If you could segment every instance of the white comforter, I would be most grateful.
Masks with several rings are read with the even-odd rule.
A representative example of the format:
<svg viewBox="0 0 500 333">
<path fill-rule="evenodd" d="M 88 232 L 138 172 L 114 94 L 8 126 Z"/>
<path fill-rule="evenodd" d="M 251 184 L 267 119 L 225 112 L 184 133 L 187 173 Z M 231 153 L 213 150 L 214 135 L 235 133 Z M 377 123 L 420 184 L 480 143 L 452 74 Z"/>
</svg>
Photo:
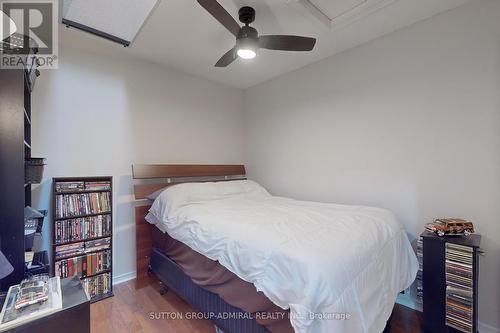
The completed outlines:
<svg viewBox="0 0 500 333">
<path fill-rule="evenodd" d="M 404 230 L 389 211 L 376 208 L 307 202 L 277 197 L 248 198 L 243 196 L 188 204 L 179 208 L 175 218 L 160 216 L 157 199 L 151 211 L 159 221 L 159 225 L 171 236 L 211 259 L 216 260 L 243 280 L 251 282 L 273 302 L 284 309 L 290 309 L 292 324 L 296 332 L 326 333 L 337 332 L 353 333 L 362 332 L 381 333 L 390 315 L 398 293 L 406 288 L 414 281 L 418 267 L 418 263 Z"/>
</svg>

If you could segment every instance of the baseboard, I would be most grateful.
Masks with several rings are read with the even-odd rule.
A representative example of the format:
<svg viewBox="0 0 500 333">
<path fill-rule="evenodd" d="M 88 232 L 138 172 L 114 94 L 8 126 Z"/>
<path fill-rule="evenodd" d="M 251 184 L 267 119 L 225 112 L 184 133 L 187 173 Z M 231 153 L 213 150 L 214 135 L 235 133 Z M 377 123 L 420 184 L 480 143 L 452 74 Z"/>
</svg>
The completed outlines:
<svg viewBox="0 0 500 333">
<path fill-rule="evenodd" d="M 131 280 L 136 278 L 136 272 L 134 271 L 126 273 L 117 276 L 113 276 L 113 285 L 115 285 Z"/>
<path fill-rule="evenodd" d="M 483 323 L 481 322 L 479 322 L 478 328 L 480 333 L 500 333 L 500 329 Z"/>
<path fill-rule="evenodd" d="M 418 311 L 422 311 L 421 305 L 415 302 L 411 296 L 407 293 L 405 294 L 399 294 L 396 301 L 397 303 Z M 500 333 L 500 329 L 486 324 L 485 323 L 479 322 L 478 327 L 479 333 Z"/>
</svg>

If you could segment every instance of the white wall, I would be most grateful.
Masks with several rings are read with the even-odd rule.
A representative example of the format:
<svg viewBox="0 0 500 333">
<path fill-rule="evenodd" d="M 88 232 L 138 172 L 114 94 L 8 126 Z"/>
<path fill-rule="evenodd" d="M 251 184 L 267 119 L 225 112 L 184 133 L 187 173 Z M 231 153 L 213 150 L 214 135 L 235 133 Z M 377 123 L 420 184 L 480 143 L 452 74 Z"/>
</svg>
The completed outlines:
<svg viewBox="0 0 500 333">
<path fill-rule="evenodd" d="M 44 71 L 37 82 L 33 97 L 33 156 L 46 156 L 48 164 L 44 173 L 45 182 L 34 191 L 34 203 L 39 208 L 49 208 L 51 177 L 68 176 L 110 175 L 114 177 L 114 277 L 128 277 L 133 275 L 135 270 L 135 236 L 131 167 L 133 163 L 238 163 L 243 161 L 242 153 L 241 91 L 168 70 L 120 55 L 121 46 L 98 40 L 73 30 L 62 29 L 61 35 L 60 69 Z M 45 242 L 51 241 L 47 232 Z"/>
<path fill-rule="evenodd" d="M 289 74 L 247 90 L 244 95 L 244 118 L 246 157 L 250 177 L 262 183 L 274 194 L 319 201 L 380 206 L 393 210 L 412 236 L 422 232 L 424 223 L 441 216 L 462 216 L 474 221 L 487 254 L 481 261 L 480 284 L 480 319 L 484 324 L 500 327 L 500 83 L 500 1 L 477 1 Z"/>
<path fill-rule="evenodd" d="M 373 205 L 392 209 L 413 237 L 422 231 L 423 224 L 438 216 L 462 216 L 472 219 L 483 236 L 483 245 L 488 254 L 481 260 L 480 320 L 486 325 L 500 328 L 500 289 L 498 282 L 500 269 L 500 100 L 500 2 L 493 0 L 476 0 L 467 5 L 245 91 L 243 98 L 241 91 L 198 79 L 126 57 L 115 51 L 119 47 L 72 30 L 63 29 L 59 70 L 45 71 L 39 80 L 33 96 L 33 155 L 48 157 L 44 183 L 34 190 L 35 207 L 49 207 L 51 176 L 113 175 L 115 182 L 114 276 L 130 276 L 134 271 L 135 250 L 131 163 L 238 163 L 245 159 L 251 177 L 261 182 L 275 194 L 318 201 Z"/>
</svg>

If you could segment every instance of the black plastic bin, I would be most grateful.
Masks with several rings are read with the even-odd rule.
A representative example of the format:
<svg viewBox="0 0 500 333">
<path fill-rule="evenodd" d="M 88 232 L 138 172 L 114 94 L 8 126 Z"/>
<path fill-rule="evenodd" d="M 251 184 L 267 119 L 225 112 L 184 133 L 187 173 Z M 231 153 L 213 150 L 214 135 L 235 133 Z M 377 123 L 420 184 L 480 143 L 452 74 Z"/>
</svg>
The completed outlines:
<svg viewBox="0 0 500 333">
<path fill-rule="evenodd" d="M 25 184 L 39 184 L 42 180 L 44 167 L 46 163 L 45 162 L 46 158 L 25 158 Z"/>
</svg>

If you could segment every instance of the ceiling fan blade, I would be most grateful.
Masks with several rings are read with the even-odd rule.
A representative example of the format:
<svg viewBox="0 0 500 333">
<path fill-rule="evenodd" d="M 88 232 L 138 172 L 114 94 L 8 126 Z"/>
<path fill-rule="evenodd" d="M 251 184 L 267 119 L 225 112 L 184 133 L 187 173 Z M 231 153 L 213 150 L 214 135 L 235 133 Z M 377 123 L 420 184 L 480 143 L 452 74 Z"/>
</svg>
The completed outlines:
<svg viewBox="0 0 500 333">
<path fill-rule="evenodd" d="M 311 51 L 314 47 L 316 42 L 315 38 L 287 35 L 265 35 L 259 37 L 259 47 L 262 48 L 274 50 L 291 51 Z"/>
<path fill-rule="evenodd" d="M 235 59 L 236 61 L 237 56 L 235 48 L 234 48 L 230 50 L 225 54 L 223 55 L 215 65 L 215 67 L 226 67 L 231 64 Z"/>
<path fill-rule="evenodd" d="M 215 0 L 197 0 L 200 5 L 204 8 L 218 21 L 236 37 L 237 37 L 241 27 L 231 15 Z"/>
</svg>

